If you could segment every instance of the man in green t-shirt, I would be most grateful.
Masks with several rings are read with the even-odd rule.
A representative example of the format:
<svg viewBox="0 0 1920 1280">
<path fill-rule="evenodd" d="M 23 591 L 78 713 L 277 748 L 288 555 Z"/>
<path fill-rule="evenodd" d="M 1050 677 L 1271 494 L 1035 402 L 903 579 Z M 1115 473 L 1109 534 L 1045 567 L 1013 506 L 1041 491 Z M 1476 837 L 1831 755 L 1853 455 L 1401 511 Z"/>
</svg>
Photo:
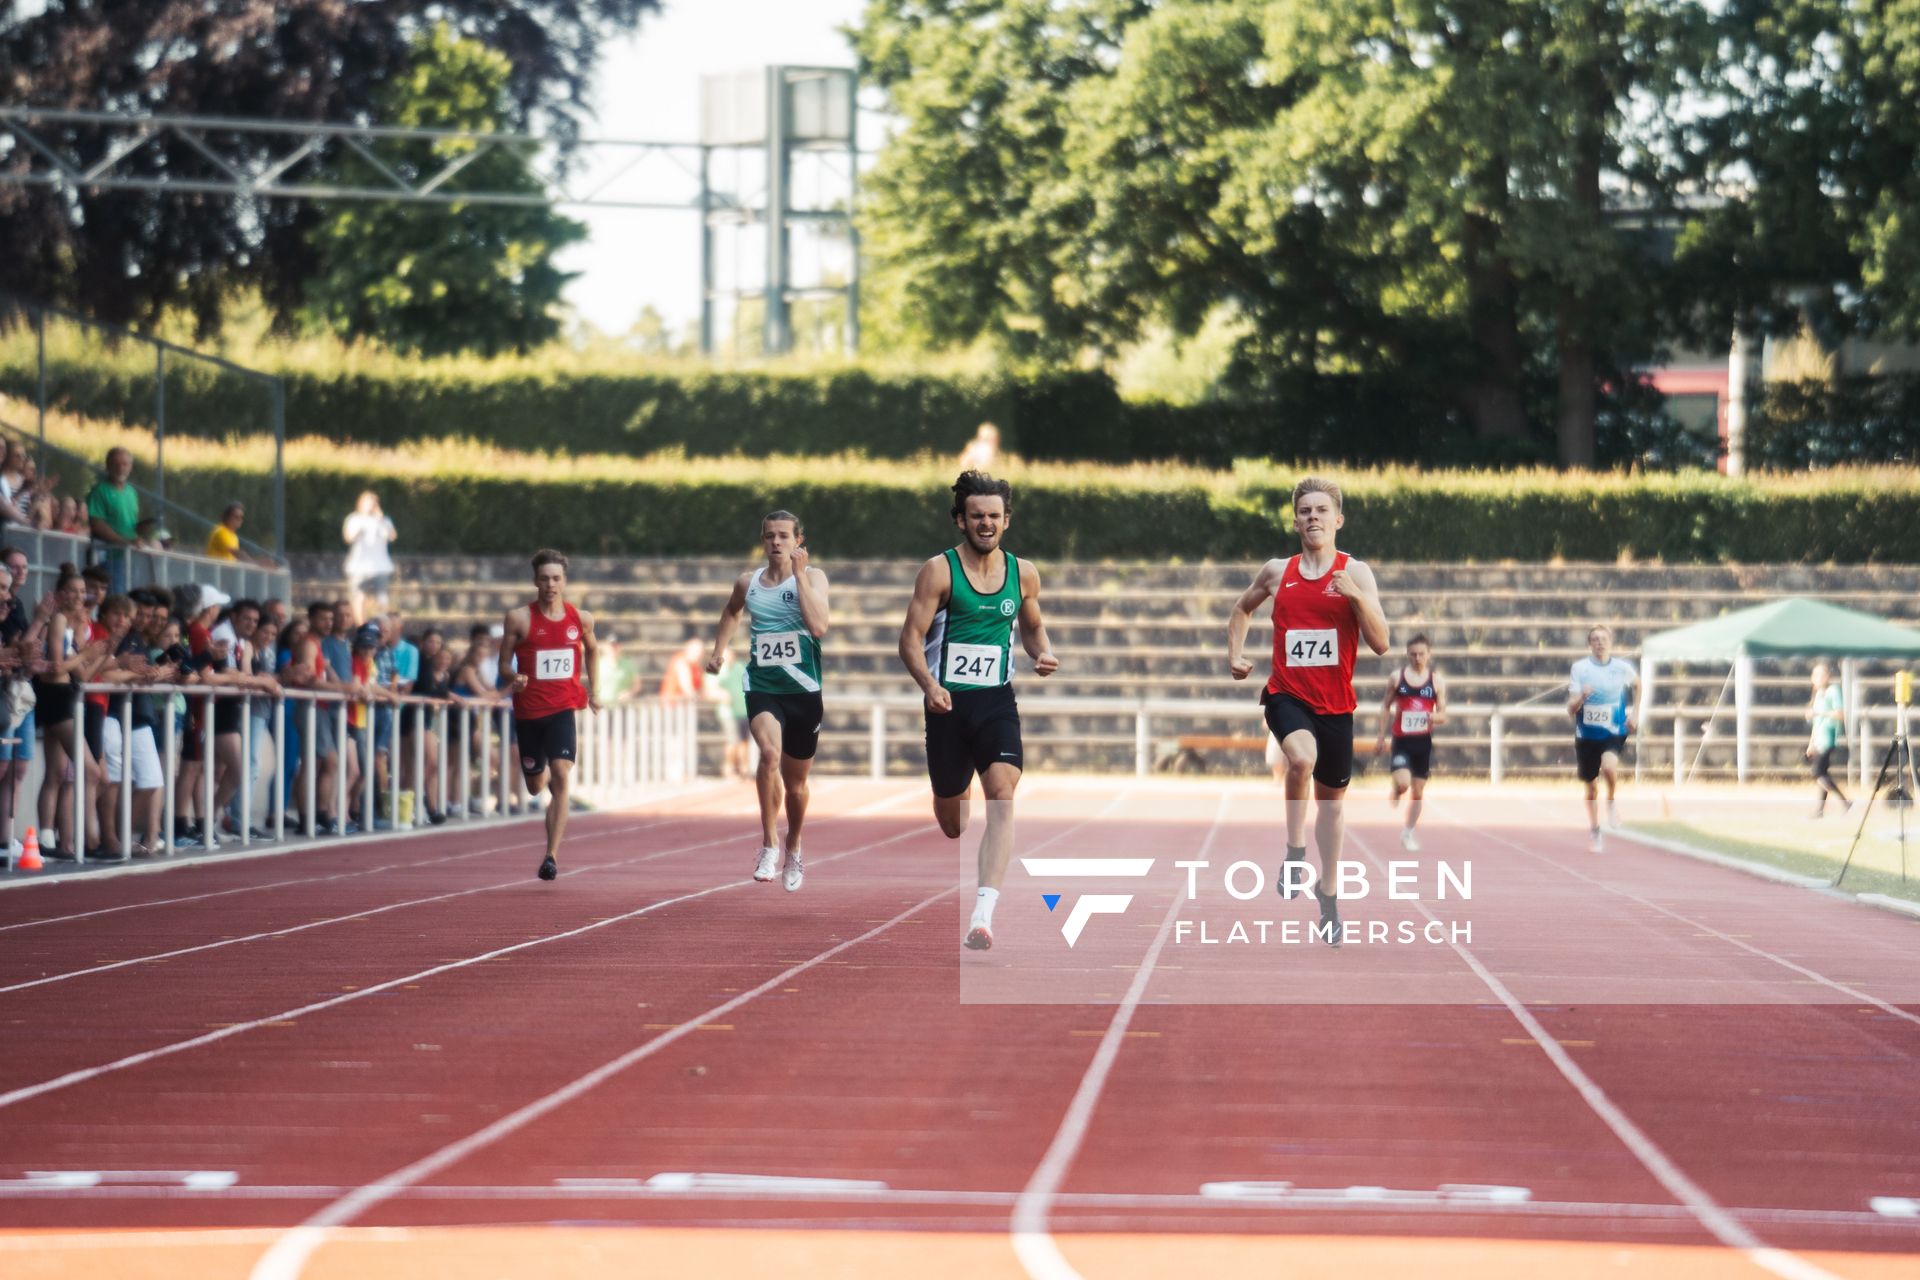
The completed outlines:
<svg viewBox="0 0 1920 1280">
<path fill-rule="evenodd" d="M 1831 670 L 1825 663 L 1815 664 L 1812 674 L 1812 693 L 1806 714 L 1811 726 L 1810 742 L 1804 756 L 1810 761 L 1812 774 L 1819 790 L 1816 807 L 1811 816 L 1817 818 L 1824 816 L 1827 798 L 1830 793 L 1838 799 L 1844 810 L 1851 806 L 1830 772 L 1833 755 L 1844 735 L 1845 704 L 1842 689 L 1832 682 Z"/>
<path fill-rule="evenodd" d="M 106 561 L 112 580 L 112 593 L 123 593 L 126 588 L 126 549 L 134 544 L 138 537 L 139 511 L 138 493 L 129 482 L 132 466 L 131 454 L 124 448 L 116 447 L 108 451 L 104 475 L 87 493 L 85 502 L 92 539 L 110 548 Z"/>
</svg>

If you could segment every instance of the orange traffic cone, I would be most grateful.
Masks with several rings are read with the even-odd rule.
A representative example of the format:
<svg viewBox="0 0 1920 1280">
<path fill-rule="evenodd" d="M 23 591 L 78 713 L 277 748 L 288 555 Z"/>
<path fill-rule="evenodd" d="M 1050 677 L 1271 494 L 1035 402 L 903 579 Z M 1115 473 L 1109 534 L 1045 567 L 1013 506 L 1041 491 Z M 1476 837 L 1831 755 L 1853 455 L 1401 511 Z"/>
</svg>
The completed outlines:
<svg viewBox="0 0 1920 1280">
<path fill-rule="evenodd" d="M 30 826 L 26 831 L 22 844 L 22 852 L 17 865 L 20 871 L 40 871 L 44 866 L 36 829 Z"/>
</svg>

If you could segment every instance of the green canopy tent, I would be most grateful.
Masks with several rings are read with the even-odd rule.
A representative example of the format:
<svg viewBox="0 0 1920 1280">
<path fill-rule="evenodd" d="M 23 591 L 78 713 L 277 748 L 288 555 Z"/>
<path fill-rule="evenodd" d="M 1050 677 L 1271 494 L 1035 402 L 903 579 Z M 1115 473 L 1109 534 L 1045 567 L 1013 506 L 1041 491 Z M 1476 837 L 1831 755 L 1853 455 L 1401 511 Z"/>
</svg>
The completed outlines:
<svg viewBox="0 0 1920 1280">
<path fill-rule="evenodd" d="M 1727 661 L 1732 665 L 1736 710 L 1736 774 L 1745 783 L 1748 773 L 1754 659 L 1765 657 L 1815 657 L 1840 659 L 1850 741 L 1857 723 L 1856 660 L 1866 658 L 1920 660 L 1920 631 L 1903 627 L 1878 616 L 1816 600 L 1795 598 L 1772 601 L 1706 621 L 1647 637 L 1642 646 L 1641 725 L 1651 708 L 1656 662 Z"/>
</svg>

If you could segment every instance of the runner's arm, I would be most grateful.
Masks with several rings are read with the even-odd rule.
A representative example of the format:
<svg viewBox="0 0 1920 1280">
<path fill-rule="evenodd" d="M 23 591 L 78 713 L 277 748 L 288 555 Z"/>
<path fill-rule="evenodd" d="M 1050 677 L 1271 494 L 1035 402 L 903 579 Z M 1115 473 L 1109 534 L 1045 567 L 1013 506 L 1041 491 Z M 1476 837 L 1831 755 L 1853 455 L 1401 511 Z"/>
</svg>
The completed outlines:
<svg viewBox="0 0 1920 1280">
<path fill-rule="evenodd" d="M 723 608 L 716 629 L 712 648 L 706 663 L 706 670 L 711 674 L 718 674 L 722 665 L 722 658 L 745 606 L 747 589 L 752 575 L 743 573 L 737 580 L 727 603 Z"/>
<path fill-rule="evenodd" d="M 1237 600 L 1230 615 L 1228 634 L 1228 663 L 1233 679 L 1244 679 L 1251 671 L 1252 663 L 1243 656 L 1244 645 L 1255 611 L 1273 595 L 1285 570 L 1285 560 L 1269 560 L 1257 574 L 1250 585 Z"/>
<path fill-rule="evenodd" d="M 825 637 L 829 628 L 828 587 L 825 573 L 803 563 L 794 578 L 803 620 L 816 641 Z M 803 547 L 800 554 L 806 554 Z"/>
<path fill-rule="evenodd" d="M 899 655 L 910 677 L 926 697 L 932 700 L 944 691 L 927 665 L 925 651 L 926 634 L 950 585 L 945 556 L 926 561 L 917 575 L 914 590 L 901 631 L 898 648 Z"/>
<path fill-rule="evenodd" d="M 587 692 L 590 709 L 596 712 L 601 710 L 602 704 L 595 678 L 598 649 L 592 614 L 585 610 L 579 610 L 582 634 L 581 640 L 585 670 L 581 674 L 581 680 Z"/>
<path fill-rule="evenodd" d="M 1345 591 L 1363 639 L 1376 655 L 1386 655 L 1390 645 L 1389 629 L 1378 595 L 1377 582 L 1371 568 L 1361 561 L 1349 559 L 1346 570 L 1335 574 L 1335 585 L 1340 587 L 1340 579 L 1344 574 L 1353 590 Z"/>
<path fill-rule="evenodd" d="M 1435 726 L 1445 724 L 1448 718 L 1446 684 L 1440 673 L 1436 670 L 1432 677 L 1436 695 L 1430 723 Z"/>
<path fill-rule="evenodd" d="M 523 610 L 517 608 L 508 611 L 504 616 L 499 651 L 500 673 L 505 676 L 508 664 L 530 627 L 530 619 L 523 623 L 521 617 Z M 529 680 L 527 673 L 515 671 L 510 687 L 515 692 L 524 689 Z"/>
<path fill-rule="evenodd" d="M 1033 661 L 1036 674 L 1044 678 L 1058 669 L 1058 661 L 1051 651 L 1040 607 L 1040 581 L 1037 568 L 1028 560 L 1022 558 L 1018 561 L 1021 578 L 1020 587 L 1022 598 L 1019 621 L 1023 647 Z"/>
<path fill-rule="evenodd" d="M 1394 720 L 1394 711 L 1398 699 L 1397 677 L 1388 683 L 1386 696 L 1382 704 L 1382 721 L 1377 741 L 1380 744 L 1384 744 L 1389 736 Z"/>
<path fill-rule="evenodd" d="M 1570 717 L 1577 718 L 1588 694 L 1588 688 L 1578 679 L 1578 664 L 1576 663 L 1571 672 L 1568 685 L 1570 696 L 1567 706 L 1567 711 Z"/>
</svg>

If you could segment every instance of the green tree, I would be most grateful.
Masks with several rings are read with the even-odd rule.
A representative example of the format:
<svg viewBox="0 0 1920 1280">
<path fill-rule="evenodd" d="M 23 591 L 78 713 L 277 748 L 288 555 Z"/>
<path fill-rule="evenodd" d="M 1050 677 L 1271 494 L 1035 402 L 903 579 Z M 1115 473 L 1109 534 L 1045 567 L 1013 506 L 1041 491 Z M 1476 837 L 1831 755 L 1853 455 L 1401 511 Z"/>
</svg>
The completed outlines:
<svg viewBox="0 0 1920 1280">
<path fill-rule="evenodd" d="M 510 350 L 523 352 L 558 335 L 560 292 L 571 276 L 553 265 L 556 252 L 585 238 L 586 228 L 545 206 L 454 204 L 443 205 L 356 203 L 332 211 L 309 238 L 321 267 L 306 294 L 310 323 L 349 339 L 371 339 L 403 351 L 434 355 L 473 350 L 489 356 Z M 511 68 L 505 57 L 440 25 L 423 34 L 410 67 L 382 94 L 381 117 L 399 126 L 472 131 L 496 131 L 507 117 L 506 94 Z M 493 148 L 469 165 L 448 185 L 457 191 L 465 182 L 537 198 L 543 187 L 514 157 Z M 452 140 L 411 144 L 388 160 L 417 178 L 470 151 L 474 144 Z M 373 183 L 357 158 L 337 174 L 346 183 Z"/>
<path fill-rule="evenodd" d="M 505 56 L 510 66 L 505 124 L 573 141 L 602 41 L 608 32 L 631 30 L 659 0 L 383 0 L 379 3 L 301 0 L 45 0 L 33 5 L 0 6 L 0 101 L 124 113 L 171 113 L 302 121 L 382 123 L 378 104 L 390 80 L 412 61 L 421 29 L 435 20 Z M 294 314 L 314 267 L 307 236 L 325 213 L 319 205 L 296 201 L 251 201 L 157 189 L 100 191 L 0 185 L 0 286 L 118 323 L 153 323 L 170 309 L 187 308 L 203 336 L 216 330 L 228 299 L 259 293 L 283 325 Z M 119 170 L 152 179 L 208 174 L 210 165 L 185 138 L 161 132 L 120 163 Z M 61 149 L 89 166 L 126 133 L 74 123 L 43 130 Z M 40 163 L 31 147 L 0 143 L 0 171 L 21 175 Z M 222 149 L 264 168 L 275 149 L 242 133 Z"/>
<path fill-rule="evenodd" d="M 1485 437 L 1531 438 L 1551 420 L 1563 462 L 1592 462 L 1597 395 L 1619 350 L 1644 342 L 1663 267 L 1642 233 L 1608 215 L 1610 192 L 1664 208 L 1685 172 L 1673 137 L 1713 36 L 1702 10 L 1670 0 L 1181 0 L 1128 4 L 1113 0 L 872 0 L 857 42 L 869 75 L 885 87 L 904 124 L 869 187 L 865 241 L 895 324 L 937 344 L 988 336 L 1016 354 L 1062 356 L 1090 347 L 1107 352 L 1161 323 L 1189 335 L 1222 305 L 1249 320 L 1240 365 L 1257 384 L 1333 373 L 1400 377 L 1439 387 Z"/>
</svg>

